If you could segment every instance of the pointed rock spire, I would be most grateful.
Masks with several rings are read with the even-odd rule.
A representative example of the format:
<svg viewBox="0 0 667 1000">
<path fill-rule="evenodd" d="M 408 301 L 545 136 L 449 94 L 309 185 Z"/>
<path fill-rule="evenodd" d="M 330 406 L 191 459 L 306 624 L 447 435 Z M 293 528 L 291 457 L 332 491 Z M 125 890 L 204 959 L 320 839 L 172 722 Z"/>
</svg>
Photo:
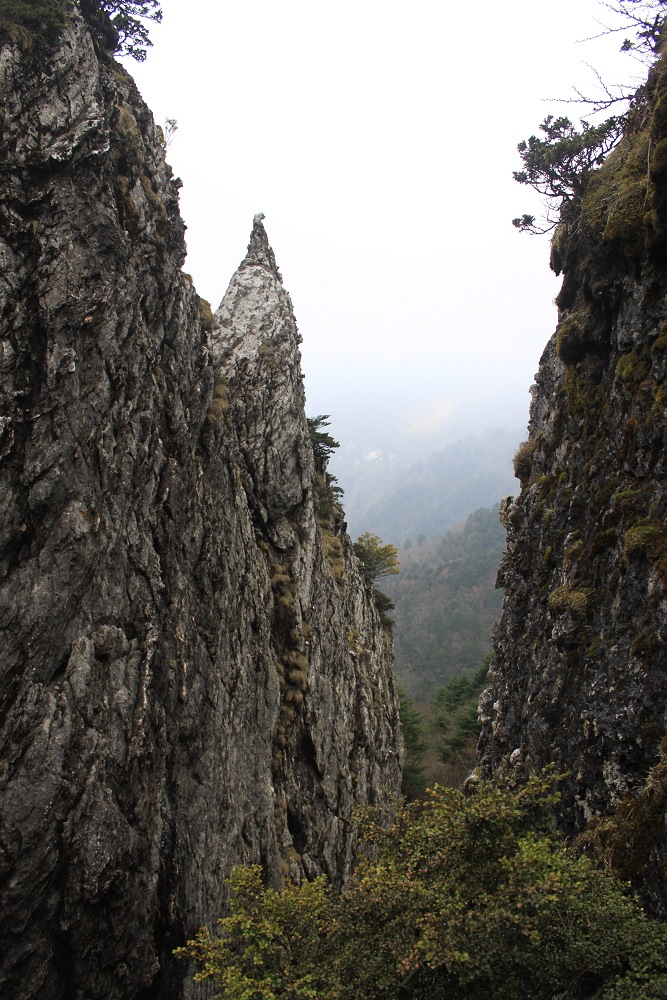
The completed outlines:
<svg viewBox="0 0 667 1000">
<path fill-rule="evenodd" d="M 260 212 L 253 217 L 253 227 L 246 255 L 239 268 L 259 265 L 265 267 L 282 282 L 282 277 L 278 269 L 274 253 L 271 247 L 263 224 L 264 214 Z"/>
</svg>

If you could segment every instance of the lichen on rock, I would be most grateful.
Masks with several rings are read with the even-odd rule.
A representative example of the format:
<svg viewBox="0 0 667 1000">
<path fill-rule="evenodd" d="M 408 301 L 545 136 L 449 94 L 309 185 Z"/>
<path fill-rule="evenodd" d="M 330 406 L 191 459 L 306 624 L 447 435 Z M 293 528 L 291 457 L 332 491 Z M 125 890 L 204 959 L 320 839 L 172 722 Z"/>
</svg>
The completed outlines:
<svg viewBox="0 0 667 1000">
<path fill-rule="evenodd" d="M 185 251 L 177 188 L 153 119 L 124 70 L 97 55 L 83 20 L 72 10 L 59 41 L 41 64 L 4 36 L 0 50 L 2 101 L 0 233 L 0 816 L 0 992 L 20 1000 L 179 998 L 187 971 L 176 964 L 171 951 L 222 909 L 225 877 L 236 862 L 261 862 L 271 882 L 325 872 L 337 884 L 348 874 L 354 853 L 353 808 L 385 799 L 399 788 L 401 748 L 391 650 L 341 524 L 336 531 L 344 562 L 342 585 L 333 577 L 315 512 L 313 457 L 306 424 L 296 324 L 263 230 L 253 229 L 251 248 L 215 317 L 208 313 L 182 269 Z M 346 640 L 352 628 L 359 637 L 354 650 Z"/>
<path fill-rule="evenodd" d="M 657 758 L 658 746 L 667 729 L 667 506 L 665 446 L 667 422 L 663 388 L 666 380 L 667 276 L 665 254 L 667 177 L 659 152 L 667 136 L 667 116 L 663 112 L 667 85 L 664 58 L 655 67 L 621 144 L 592 178 L 577 214 L 557 231 L 554 240 L 556 269 L 563 272 L 558 328 L 543 352 L 533 392 L 528 441 L 516 457 L 522 493 L 502 507 L 509 538 L 499 577 L 505 592 L 502 614 L 495 631 L 491 685 L 481 699 L 483 730 L 479 751 L 484 773 L 500 772 L 515 781 L 551 762 L 565 774 L 559 820 L 569 832 L 581 831 L 590 817 L 604 815 L 640 787 Z M 654 875 L 667 855 L 664 837 L 654 843 Z M 667 911 L 665 887 L 652 894 L 652 905 Z"/>
</svg>

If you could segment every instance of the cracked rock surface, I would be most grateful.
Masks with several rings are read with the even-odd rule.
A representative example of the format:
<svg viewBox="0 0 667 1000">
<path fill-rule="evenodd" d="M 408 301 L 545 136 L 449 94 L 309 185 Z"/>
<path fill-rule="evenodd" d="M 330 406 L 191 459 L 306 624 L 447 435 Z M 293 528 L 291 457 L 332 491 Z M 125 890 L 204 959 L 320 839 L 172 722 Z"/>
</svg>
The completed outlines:
<svg viewBox="0 0 667 1000">
<path fill-rule="evenodd" d="M 590 817 L 604 815 L 642 786 L 667 730 L 667 413 L 665 391 L 667 368 L 667 167 L 655 149 L 667 149 L 667 77 L 663 60 L 652 72 L 637 117 L 629 122 L 626 136 L 591 180 L 581 205 L 558 227 L 552 245 L 552 267 L 564 277 L 558 300 L 559 324 L 541 359 L 533 394 L 528 440 L 519 450 L 515 461 L 522 493 L 501 503 L 501 518 L 508 531 L 508 543 L 498 576 L 504 591 L 503 611 L 495 631 L 491 683 L 481 700 L 483 728 L 479 751 L 483 770 L 517 780 L 550 763 L 565 774 L 559 820 L 569 833 L 581 831 Z M 667 855 L 664 824 L 653 836 L 652 860 L 642 889 L 645 901 L 657 912 L 667 913 L 667 898 L 659 886 Z"/>
<path fill-rule="evenodd" d="M 0 896 L 0 994 L 19 1000 L 168 1000 L 195 995 L 186 969 L 170 953 L 224 905 L 224 879 L 235 862 L 262 862 L 270 882 L 324 872 L 339 884 L 350 871 L 354 849 L 351 813 L 358 804 L 382 801 L 399 790 L 401 751 L 397 698 L 391 671 L 391 645 L 364 584 L 338 507 L 330 503 L 326 472 L 316 468 L 306 423 L 296 324 L 260 219 L 254 226 L 249 250 L 213 322 L 181 268 L 185 253 L 177 190 L 150 113 L 123 68 L 97 57 L 86 26 L 75 12 L 55 49 L 40 60 L 1 37 L 0 66 L 3 108 L 0 126 Z"/>
</svg>

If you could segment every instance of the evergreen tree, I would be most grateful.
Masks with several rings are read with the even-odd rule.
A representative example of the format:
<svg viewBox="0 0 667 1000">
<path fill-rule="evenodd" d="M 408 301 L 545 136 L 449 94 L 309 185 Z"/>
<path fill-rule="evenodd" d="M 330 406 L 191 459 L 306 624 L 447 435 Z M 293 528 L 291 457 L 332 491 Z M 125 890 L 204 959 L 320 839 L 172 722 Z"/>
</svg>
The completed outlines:
<svg viewBox="0 0 667 1000">
<path fill-rule="evenodd" d="M 443 763 L 458 763 L 467 764 L 470 770 L 474 765 L 474 750 L 479 736 L 478 705 L 479 697 L 486 685 L 486 680 L 493 653 L 489 653 L 478 670 L 474 675 L 456 674 L 437 692 L 433 701 L 433 712 L 431 723 L 436 754 Z"/>
<path fill-rule="evenodd" d="M 145 61 L 147 48 L 152 46 L 145 21 L 162 22 L 162 12 L 159 0 L 78 0 L 83 15 L 93 29 L 97 41 L 104 50 L 121 55 L 129 55 L 137 61 Z"/>
<path fill-rule="evenodd" d="M 513 173 L 514 180 L 531 187 L 546 198 L 545 222 L 539 224 L 533 215 L 525 214 L 512 220 L 514 226 L 523 232 L 542 233 L 552 230 L 560 221 L 571 222 L 592 175 L 619 141 L 637 109 L 641 109 L 646 98 L 645 87 L 637 89 L 621 85 L 610 86 L 596 73 L 600 91 L 595 97 L 588 97 L 575 88 L 574 103 L 584 104 L 593 115 L 620 107 L 619 112 L 596 124 L 582 118 L 579 130 L 568 117 L 549 115 L 540 126 L 543 137 L 534 135 L 518 144 L 518 149 L 524 168 Z M 624 37 L 621 50 L 644 56 L 650 64 L 660 51 L 664 33 L 667 0 L 611 0 L 603 5 L 609 14 L 620 19 L 617 24 L 603 25 L 601 34 L 613 35 L 631 28 L 634 37 Z"/>
<path fill-rule="evenodd" d="M 413 701 L 399 685 L 399 708 L 405 748 L 405 759 L 401 790 L 403 795 L 410 800 L 420 797 L 425 792 L 426 776 L 424 764 L 424 759 L 428 746 L 425 738 L 423 720 L 421 714 L 414 706 Z"/>
<path fill-rule="evenodd" d="M 341 445 L 327 432 L 323 429 L 330 425 L 330 415 L 318 415 L 317 417 L 307 418 L 307 423 L 310 435 L 315 463 L 317 471 L 321 472 L 325 472 L 331 453 Z"/>
<path fill-rule="evenodd" d="M 140 62 L 146 58 L 146 51 L 152 44 L 144 21 L 160 22 L 163 18 L 159 0 L 75 0 L 84 18 L 92 30 L 94 41 L 99 52 L 108 54 L 129 55 Z M 34 37 L 52 41 L 59 33 L 65 23 L 69 0 L 0 0 L 0 29 L 14 35 L 17 29 L 24 29 Z"/>
</svg>

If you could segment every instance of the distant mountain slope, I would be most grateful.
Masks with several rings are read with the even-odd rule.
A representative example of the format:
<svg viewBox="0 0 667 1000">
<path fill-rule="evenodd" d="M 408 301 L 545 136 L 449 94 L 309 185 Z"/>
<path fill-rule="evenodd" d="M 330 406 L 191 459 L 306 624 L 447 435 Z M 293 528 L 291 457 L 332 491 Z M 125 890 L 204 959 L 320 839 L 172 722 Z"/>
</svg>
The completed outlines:
<svg viewBox="0 0 667 1000">
<path fill-rule="evenodd" d="M 517 493 L 518 485 L 514 477 L 512 458 L 521 439 L 525 436 L 520 429 L 495 429 L 479 436 L 469 436 L 409 467 L 389 469 L 389 463 L 370 460 L 356 463 L 354 470 L 348 469 L 344 456 L 342 466 L 337 457 L 332 464 L 333 471 L 339 476 L 346 495 L 345 504 L 350 534 L 354 537 L 368 529 L 386 540 L 398 545 L 422 535 L 427 537 L 449 531 L 480 507 L 490 507 L 504 495 Z"/>
<path fill-rule="evenodd" d="M 410 696 L 420 701 L 426 700 L 456 672 L 477 670 L 491 645 L 491 629 L 500 612 L 502 594 L 495 589 L 496 572 L 505 544 L 505 529 L 498 523 L 498 505 L 491 509 L 481 509 L 474 512 L 463 527 L 419 544 L 412 543 L 399 549 L 401 571 L 399 576 L 383 581 L 383 588 L 395 602 L 395 673 Z"/>
</svg>

